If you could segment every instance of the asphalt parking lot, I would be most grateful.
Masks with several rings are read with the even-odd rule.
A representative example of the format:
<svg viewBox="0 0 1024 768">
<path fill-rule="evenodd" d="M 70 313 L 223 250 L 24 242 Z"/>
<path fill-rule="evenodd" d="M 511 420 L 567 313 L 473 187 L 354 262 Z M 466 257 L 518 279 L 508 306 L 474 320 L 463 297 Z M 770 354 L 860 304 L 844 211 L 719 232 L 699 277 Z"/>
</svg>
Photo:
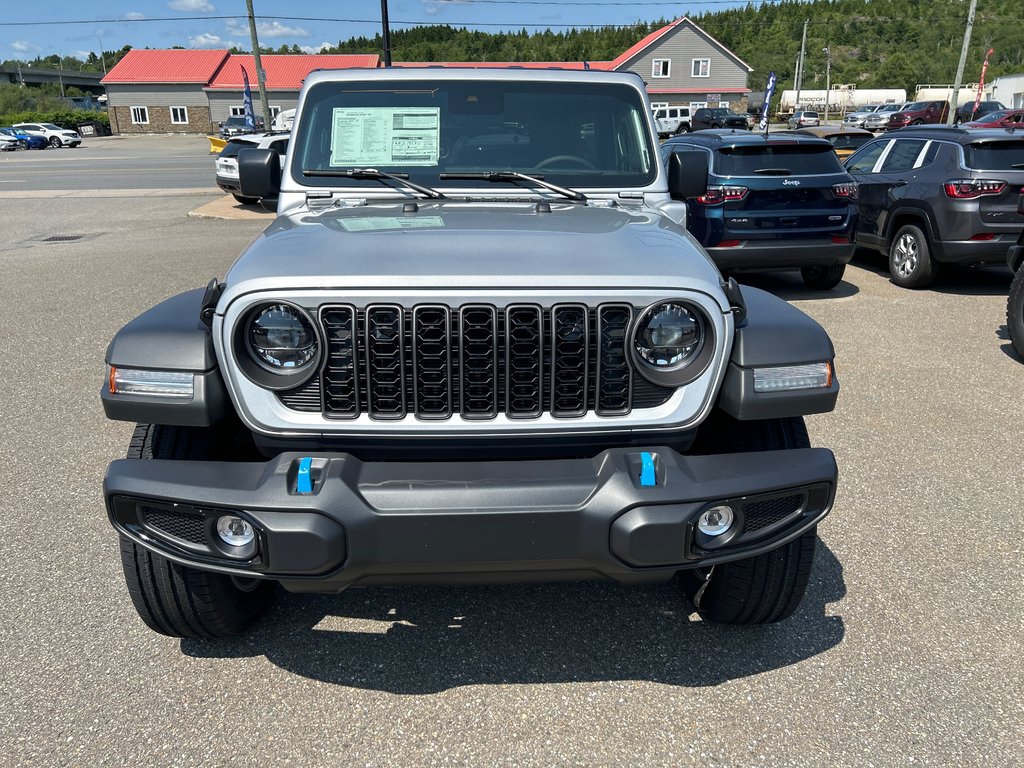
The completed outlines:
<svg viewBox="0 0 1024 768">
<path fill-rule="evenodd" d="M 4 598 L 0 622 L 0 765 L 732 766 L 1019 766 L 1024 758 L 1024 629 L 1022 416 L 1024 367 L 1006 341 L 1005 308 L 1010 273 L 1001 269 L 948 271 L 930 291 L 910 292 L 890 284 L 881 258 L 858 258 L 837 291 L 809 293 L 794 274 L 755 279 L 815 317 L 833 335 L 842 390 L 837 412 L 808 419 L 812 442 L 835 450 L 842 475 L 836 508 L 822 526 L 811 588 L 796 616 L 767 628 L 724 628 L 699 622 L 672 584 L 634 589 L 606 584 L 364 589 L 333 596 L 282 596 L 250 634 L 228 642 L 177 641 L 154 634 L 136 618 L 124 588 L 114 535 L 104 513 L 100 484 L 107 462 L 124 454 L 132 426 L 105 420 L 98 398 L 105 346 L 118 327 L 157 301 L 222 275 L 264 221 L 190 218 L 188 212 L 219 199 L 205 143 L 193 138 L 87 140 L 83 149 L 0 155 L 0 292 L 7 317 L 0 341 L 3 416 L 0 428 L 0 581 Z M 74 242 L 44 239 L 81 234 Z"/>
</svg>

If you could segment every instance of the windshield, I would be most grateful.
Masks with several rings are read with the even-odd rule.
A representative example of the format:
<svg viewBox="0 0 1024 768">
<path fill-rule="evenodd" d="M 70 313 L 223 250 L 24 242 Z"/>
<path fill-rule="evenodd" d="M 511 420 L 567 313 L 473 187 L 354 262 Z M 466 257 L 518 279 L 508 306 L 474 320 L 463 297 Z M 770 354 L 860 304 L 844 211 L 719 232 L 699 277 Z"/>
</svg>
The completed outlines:
<svg viewBox="0 0 1024 768">
<path fill-rule="evenodd" d="M 790 175 L 836 174 L 843 172 L 832 146 L 828 144 L 791 144 L 779 145 L 763 144 L 743 146 L 724 147 L 716 154 L 715 165 L 715 173 L 722 176 L 756 176 L 759 170 L 772 169 L 785 170 Z"/>
<path fill-rule="evenodd" d="M 1006 117 L 1010 114 L 1010 110 L 1001 110 L 986 114 L 984 117 L 986 121 L 992 121 L 992 122 L 1000 120 Z"/>
<path fill-rule="evenodd" d="M 229 117 L 225 124 L 231 126 L 242 126 L 246 125 L 246 118 L 243 116 L 233 116 Z"/>
<path fill-rule="evenodd" d="M 927 105 L 927 102 L 915 102 L 907 105 L 903 107 L 902 111 L 917 111 L 926 109 Z"/>
<path fill-rule="evenodd" d="M 835 149 L 857 149 L 873 136 L 858 134 L 835 134 L 827 137 L 827 140 L 830 141 Z"/>
<path fill-rule="evenodd" d="M 570 187 L 615 187 L 646 186 L 655 180 L 657 168 L 641 95 L 633 86 L 574 82 L 479 80 L 384 81 L 316 84 L 306 95 L 299 132 L 293 143 L 292 178 L 306 185 L 384 188 L 379 180 L 344 178 L 323 181 L 322 172 L 366 168 L 407 174 L 410 181 L 437 188 L 442 174 L 513 171 L 544 177 L 547 182 Z M 480 180 L 450 180 L 447 185 L 494 187 L 494 183 Z M 304 171 L 321 172 L 307 177 Z"/>
<path fill-rule="evenodd" d="M 61 128 L 51 123 L 43 123 L 42 126 L 47 129 L 52 130 L 64 130 Z"/>
</svg>

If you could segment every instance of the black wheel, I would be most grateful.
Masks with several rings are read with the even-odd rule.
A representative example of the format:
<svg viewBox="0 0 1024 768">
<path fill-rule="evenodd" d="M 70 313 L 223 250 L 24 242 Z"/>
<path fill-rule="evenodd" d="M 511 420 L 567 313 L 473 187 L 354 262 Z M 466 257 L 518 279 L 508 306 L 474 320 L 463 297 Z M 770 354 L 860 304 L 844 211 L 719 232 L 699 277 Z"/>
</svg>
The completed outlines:
<svg viewBox="0 0 1024 768">
<path fill-rule="evenodd" d="M 917 119 L 913 121 L 912 121 L 911 125 L 914 126 L 922 125 L 924 121 L 921 119 Z"/>
<path fill-rule="evenodd" d="M 845 264 L 837 264 L 829 266 L 813 266 L 801 268 L 801 275 L 803 280 L 808 287 L 821 290 L 828 290 L 837 286 L 842 280 L 845 270 Z"/>
<path fill-rule="evenodd" d="M 62 141 L 57 136 L 52 136 L 49 140 L 50 146 L 54 148 L 58 148 L 62 146 Z"/>
<path fill-rule="evenodd" d="M 158 633 L 179 638 L 219 638 L 238 634 L 260 615 L 272 595 L 273 582 L 258 580 L 245 580 L 183 566 L 153 553 L 123 536 L 120 540 L 121 559 L 126 582 L 133 605 L 145 624 Z M 138 424 L 132 436 L 127 458 L 144 460 L 177 459 L 207 459 L 213 454 L 217 436 L 203 429 Z"/>
<path fill-rule="evenodd" d="M 1017 271 L 1011 284 L 1007 306 L 1007 324 L 1011 342 L 1018 355 L 1024 358 L 1024 266 L 1021 266 Z"/>
<path fill-rule="evenodd" d="M 935 277 L 936 267 L 927 237 L 920 227 L 915 224 L 906 224 L 899 228 L 889 244 L 889 265 L 891 277 L 894 283 L 904 288 L 922 288 L 931 284 Z"/>
<path fill-rule="evenodd" d="M 234 199 L 241 204 L 251 205 L 259 202 L 260 198 L 254 197 L 243 196 L 238 194 L 233 194 Z"/>
<path fill-rule="evenodd" d="M 717 565 L 708 570 L 681 572 L 683 589 L 704 620 L 727 624 L 766 624 L 780 621 L 790 616 L 800 604 L 806 589 L 813 563 L 816 544 L 816 529 L 811 529 L 793 541 L 770 552 L 746 559 Z M 809 447 L 810 443 L 803 420 L 799 417 L 763 421 L 741 422 L 721 415 L 720 420 L 727 423 L 705 425 L 717 434 L 711 440 L 727 452 L 779 450 Z"/>
<path fill-rule="evenodd" d="M 675 132 L 675 135 L 685 134 L 690 132 L 690 125 L 686 124 L 680 123 Z"/>
</svg>

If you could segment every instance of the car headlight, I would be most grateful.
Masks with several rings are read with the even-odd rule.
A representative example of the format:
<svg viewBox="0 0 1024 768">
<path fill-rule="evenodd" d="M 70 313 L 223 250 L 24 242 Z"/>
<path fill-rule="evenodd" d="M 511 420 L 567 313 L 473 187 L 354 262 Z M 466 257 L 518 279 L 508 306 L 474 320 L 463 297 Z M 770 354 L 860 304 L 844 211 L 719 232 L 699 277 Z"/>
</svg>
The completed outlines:
<svg viewBox="0 0 1024 768">
<path fill-rule="evenodd" d="M 304 383 L 314 371 L 320 358 L 321 344 L 313 321 L 303 308 L 284 302 L 272 302 L 258 305 L 246 314 L 236 328 L 235 339 L 236 358 L 244 374 L 257 383 L 271 389 L 289 389 Z"/>
<path fill-rule="evenodd" d="M 684 301 L 669 300 L 656 303 L 641 312 L 634 326 L 632 337 L 633 357 L 641 374 L 653 383 L 663 386 L 681 386 L 697 378 L 707 367 L 713 353 L 713 344 L 709 343 L 710 327 L 703 314 L 696 306 Z"/>
</svg>

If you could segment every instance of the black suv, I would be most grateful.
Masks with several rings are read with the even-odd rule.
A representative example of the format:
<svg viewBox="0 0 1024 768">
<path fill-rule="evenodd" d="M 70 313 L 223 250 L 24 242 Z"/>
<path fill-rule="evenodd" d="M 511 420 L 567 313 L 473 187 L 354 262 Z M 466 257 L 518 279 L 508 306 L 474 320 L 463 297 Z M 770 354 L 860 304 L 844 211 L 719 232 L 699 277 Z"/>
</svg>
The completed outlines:
<svg viewBox="0 0 1024 768">
<path fill-rule="evenodd" d="M 964 129 L 942 126 L 902 129 L 867 143 L 846 161 L 846 168 L 859 184 L 858 202 L 860 214 L 855 236 L 857 244 L 888 254 L 892 281 L 903 287 L 918 288 L 931 284 L 940 262 L 971 264 L 1002 262 L 1024 224 L 1024 217 L 1017 209 L 1017 197 L 1024 183 L 1024 133 L 1016 133 L 1011 129 Z"/>
<path fill-rule="evenodd" d="M 974 109 L 974 102 L 970 101 L 960 106 L 957 110 L 954 120 L 957 125 L 963 122 L 970 122 L 990 113 L 1007 109 L 1003 103 L 998 101 L 981 101 L 978 106 L 977 110 Z"/>
<path fill-rule="evenodd" d="M 840 165 L 831 143 L 823 139 L 801 135 L 779 135 L 729 131 L 709 131 L 670 138 L 660 148 L 667 164 L 672 153 L 698 149 L 707 153 L 708 183 L 707 194 L 687 202 L 689 231 L 699 240 L 722 272 L 800 269 L 805 283 L 814 288 L 830 289 L 839 283 L 856 247 L 851 240 L 856 217 L 856 185 Z"/>
<path fill-rule="evenodd" d="M 746 117 L 723 107 L 717 108 L 700 108 L 695 111 L 691 119 L 691 130 L 695 131 L 700 130 L 726 128 L 748 129 L 748 122 Z"/>
</svg>

